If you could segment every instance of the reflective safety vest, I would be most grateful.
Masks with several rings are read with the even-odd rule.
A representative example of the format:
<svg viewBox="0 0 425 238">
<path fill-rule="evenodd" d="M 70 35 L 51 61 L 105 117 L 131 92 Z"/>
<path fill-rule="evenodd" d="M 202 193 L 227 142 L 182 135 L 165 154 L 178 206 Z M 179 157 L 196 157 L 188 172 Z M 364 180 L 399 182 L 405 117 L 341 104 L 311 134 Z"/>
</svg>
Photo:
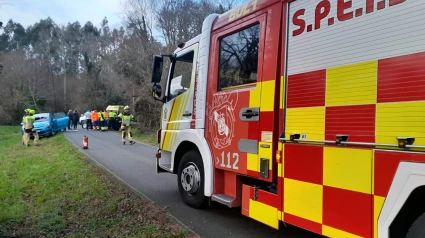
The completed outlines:
<svg viewBox="0 0 425 238">
<path fill-rule="evenodd" d="M 35 126 L 33 124 L 35 120 L 35 118 L 36 117 L 32 116 L 27 115 L 29 116 L 24 116 L 23 119 L 24 129 L 31 129 Z"/>
<path fill-rule="evenodd" d="M 115 116 L 115 112 L 111 111 L 109 114 L 110 119 L 111 118 L 114 118 Z"/>
<path fill-rule="evenodd" d="M 135 117 L 131 114 L 127 114 L 129 115 L 123 114 L 122 113 L 118 116 L 122 119 L 122 125 L 125 126 L 130 126 L 131 124 L 131 120 Z"/>
<path fill-rule="evenodd" d="M 99 119 L 100 121 L 104 121 L 105 120 L 105 116 L 104 113 L 100 112 L 98 112 Z"/>
<path fill-rule="evenodd" d="M 105 115 L 105 119 L 108 120 L 109 120 L 109 114 L 106 110 L 104 113 Z"/>
</svg>

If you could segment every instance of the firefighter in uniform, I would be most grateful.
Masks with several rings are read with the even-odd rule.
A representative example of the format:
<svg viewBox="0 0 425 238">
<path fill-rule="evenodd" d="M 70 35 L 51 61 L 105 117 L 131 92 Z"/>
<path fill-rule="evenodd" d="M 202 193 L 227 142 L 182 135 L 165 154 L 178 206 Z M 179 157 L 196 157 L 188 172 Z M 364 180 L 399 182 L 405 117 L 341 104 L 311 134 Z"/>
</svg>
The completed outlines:
<svg viewBox="0 0 425 238">
<path fill-rule="evenodd" d="M 30 115 L 30 109 L 26 109 L 24 110 L 25 114 L 22 119 L 22 121 L 24 128 L 24 132 L 22 136 L 22 144 L 25 145 L 26 145 L 26 128 L 25 130 L 26 124 L 26 117 Z"/>
<path fill-rule="evenodd" d="M 134 118 L 134 116 L 130 113 L 128 105 L 124 107 L 124 112 L 120 114 L 119 115 L 119 116 L 122 120 L 121 126 L 122 134 L 122 141 L 124 145 L 126 142 L 126 133 L 128 136 L 129 142 L 131 145 L 136 143 L 132 140 L 131 123 L 131 122 Z"/>
<path fill-rule="evenodd" d="M 34 145 L 37 146 L 39 145 L 38 140 L 39 142 L 39 137 L 38 133 L 35 129 L 33 125 L 32 133 L 34 136 Z M 35 112 L 35 110 L 30 110 L 30 115 L 32 116 L 34 121 L 35 121 L 35 116 L 34 118 Z"/>
<path fill-rule="evenodd" d="M 39 138 L 38 133 L 35 129 L 34 126 L 35 116 L 34 118 L 35 110 L 29 109 L 27 109 L 25 110 L 26 114 L 23 119 L 24 129 L 24 143 L 22 143 L 26 146 L 29 146 L 30 134 L 33 134 L 34 136 L 34 145 L 36 146 L 40 145 L 38 143 Z"/>
</svg>

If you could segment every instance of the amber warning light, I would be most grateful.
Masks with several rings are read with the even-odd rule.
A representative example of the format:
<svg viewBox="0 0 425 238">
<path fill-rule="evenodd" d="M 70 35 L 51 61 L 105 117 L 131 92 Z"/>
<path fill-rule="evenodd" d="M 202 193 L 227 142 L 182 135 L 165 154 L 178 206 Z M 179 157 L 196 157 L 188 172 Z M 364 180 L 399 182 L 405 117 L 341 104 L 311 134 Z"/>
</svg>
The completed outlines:
<svg viewBox="0 0 425 238">
<path fill-rule="evenodd" d="M 276 162 L 280 164 L 281 162 L 281 152 L 282 151 L 278 150 L 276 152 Z"/>
</svg>

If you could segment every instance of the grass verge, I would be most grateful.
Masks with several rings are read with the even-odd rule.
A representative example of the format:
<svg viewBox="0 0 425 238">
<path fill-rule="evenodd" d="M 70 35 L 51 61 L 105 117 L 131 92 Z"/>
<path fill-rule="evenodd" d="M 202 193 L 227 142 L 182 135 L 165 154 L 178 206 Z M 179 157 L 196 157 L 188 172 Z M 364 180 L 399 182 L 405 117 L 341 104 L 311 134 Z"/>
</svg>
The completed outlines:
<svg viewBox="0 0 425 238">
<path fill-rule="evenodd" d="M 188 237 L 188 233 L 170 220 L 165 211 L 151 202 L 140 198 L 130 192 L 118 182 L 93 165 L 67 141 L 62 133 L 51 138 L 40 140 L 41 146 L 37 147 L 33 146 L 27 147 L 22 146 L 20 127 L 0 127 L 0 237 L 136 237 Z"/>
<path fill-rule="evenodd" d="M 158 147 L 157 136 L 157 134 L 155 133 L 150 133 L 142 134 L 136 131 L 133 135 L 134 139 L 140 142 L 156 147 Z"/>
</svg>

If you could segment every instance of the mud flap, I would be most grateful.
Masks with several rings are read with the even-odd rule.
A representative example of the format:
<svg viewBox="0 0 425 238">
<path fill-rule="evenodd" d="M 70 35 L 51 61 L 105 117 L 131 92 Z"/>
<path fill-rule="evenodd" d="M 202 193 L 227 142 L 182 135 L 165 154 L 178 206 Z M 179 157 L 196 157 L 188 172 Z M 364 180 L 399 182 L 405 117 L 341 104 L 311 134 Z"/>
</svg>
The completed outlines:
<svg viewBox="0 0 425 238">
<path fill-rule="evenodd" d="M 156 172 L 159 173 L 169 173 L 169 171 L 162 169 L 159 165 L 159 160 L 161 157 L 161 153 L 159 148 L 156 154 Z"/>
</svg>

